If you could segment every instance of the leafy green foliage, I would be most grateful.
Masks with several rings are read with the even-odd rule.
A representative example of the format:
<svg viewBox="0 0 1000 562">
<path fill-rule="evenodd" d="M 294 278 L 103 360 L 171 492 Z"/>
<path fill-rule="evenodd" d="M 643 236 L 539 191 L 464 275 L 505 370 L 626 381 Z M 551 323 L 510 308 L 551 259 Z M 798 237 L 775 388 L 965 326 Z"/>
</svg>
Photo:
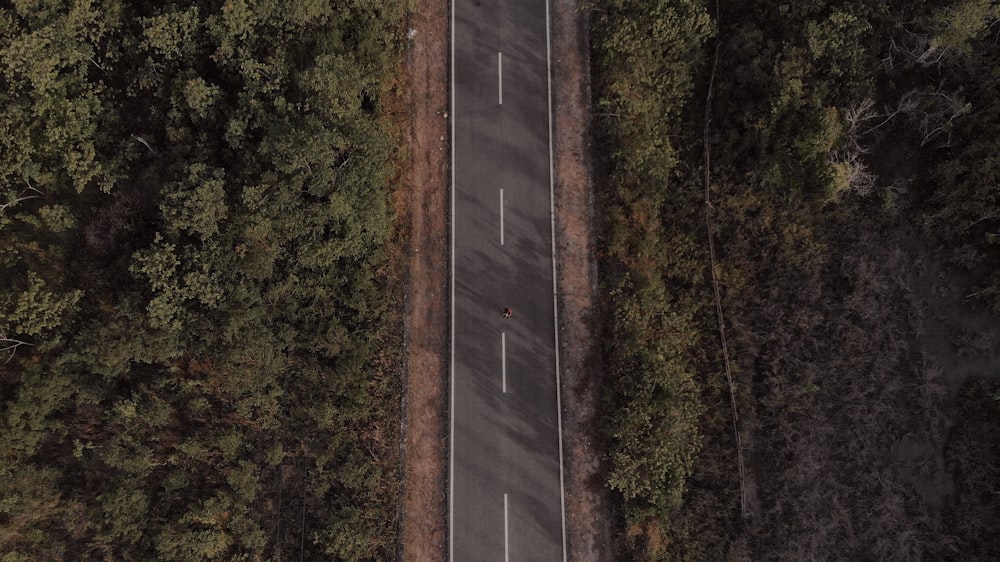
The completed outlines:
<svg viewBox="0 0 1000 562">
<path fill-rule="evenodd" d="M 398 385 L 378 363 L 390 300 L 379 274 L 392 219 L 388 199 L 392 144 L 379 111 L 379 94 L 399 53 L 397 34 L 404 4 L 245 1 L 138 3 L 109 0 L 60 4 L 18 3 L 0 9 L 0 327 L 14 354 L 0 369 L 0 547 L 7 559 L 147 559 L 180 560 L 279 559 L 383 560 L 395 553 L 397 483 L 393 453 Z"/>
<path fill-rule="evenodd" d="M 703 410 L 695 373 L 705 364 L 696 354 L 704 336 L 699 330 L 704 320 L 704 309 L 694 303 L 706 280 L 704 256 L 690 233 L 663 220 L 674 208 L 699 201 L 677 172 L 682 156 L 674 140 L 685 135 L 677 126 L 693 87 L 694 73 L 700 61 L 699 49 L 712 33 L 710 18 L 698 3 L 683 1 L 635 2 L 608 2 L 595 21 L 595 40 L 601 95 L 598 112 L 607 142 L 613 148 L 607 163 L 614 187 L 605 197 L 610 217 L 607 258 L 618 278 L 608 282 L 611 317 L 609 349 L 615 393 L 610 397 L 612 450 L 609 484 L 623 496 L 629 533 L 655 557 L 659 548 L 652 539 L 681 503 L 701 441 L 697 421 Z"/>
</svg>

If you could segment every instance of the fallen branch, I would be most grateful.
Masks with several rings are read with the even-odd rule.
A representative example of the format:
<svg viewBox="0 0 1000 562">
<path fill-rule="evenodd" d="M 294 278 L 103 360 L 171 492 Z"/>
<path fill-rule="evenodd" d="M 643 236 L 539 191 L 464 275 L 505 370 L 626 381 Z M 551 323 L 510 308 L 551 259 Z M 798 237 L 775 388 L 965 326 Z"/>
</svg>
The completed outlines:
<svg viewBox="0 0 1000 562">
<path fill-rule="evenodd" d="M 0 330 L 0 345 L 5 346 L 0 348 L 0 352 L 10 351 L 9 357 L 5 360 L 4 364 L 8 363 L 14 356 L 18 348 L 22 346 L 33 346 L 33 344 L 20 340 L 12 338 L 8 338 L 3 330 Z"/>
<path fill-rule="evenodd" d="M 154 156 L 158 156 L 159 154 L 143 136 L 139 135 L 131 134 L 130 137 L 139 142 L 145 146 Z"/>
<path fill-rule="evenodd" d="M 44 198 L 40 195 L 22 195 L 19 197 L 15 196 L 9 197 L 7 202 L 0 205 L 0 213 L 5 212 L 9 208 L 13 207 L 22 202 L 27 200 Z"/>
</svg>

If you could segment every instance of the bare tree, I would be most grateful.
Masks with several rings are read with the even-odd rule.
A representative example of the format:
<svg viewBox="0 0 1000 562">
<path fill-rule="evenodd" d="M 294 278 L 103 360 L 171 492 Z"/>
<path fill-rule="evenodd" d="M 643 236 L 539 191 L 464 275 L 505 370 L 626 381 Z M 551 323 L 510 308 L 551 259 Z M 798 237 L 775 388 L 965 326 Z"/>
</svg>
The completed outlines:
<svg viewBox="0 0 1000 562">
<path fill-rule="evenodd" d="M 936 147 L 941 148 L 950 146 L 952 141 L 952 129 L 955 120 L 970 113 L 972 108 L 971 104 L 962 100 L 957 93 L 948 93 L 937 91 L 922 95 L 922 101 L 911 115 L 922 135 L 921 147 L 942 136 L 946 138 Z"/>
<path fill-rule="evenodd" d="M 919 109 L 920 103 L 920 96 L 918 91 L 914 89 L 909 91 L 902 96 L 894 107 L 885 107 L 880 111 L 875 109 L 875 101 L 868 97 L 856 106 L 842 110 L 842 115 L 847 125 L 846 138 L 846 151 L 864 154 L 870 153 L 870 148 L 865 139 L 899 115 L 911 115 Z"/>
<path fill-rule="evenodd" d="M 864 196 L 870 195 L 875 189 L 877 183 L 878 177 L 874 172 L 872 172 L 862 160 L 861 153 L 852 152 L 847 155 L 846 159 L 836 162 L 838 169 L 841 174 L 841 179 L 849 186 L 849 190 L 859 195 Z"/>
<path fill-rule="evenodd" d="M 878 178 L 868 167 L 862 158 L 871 151 L 870 140 L 872 134 L 885 125 L 903 111 L 899 106 L 893 109 L 886 108 L 881 111 L 877 110 L 873 99 L 867 98 L 859 104 L 841 111 L 846 127 L 843 145 L 832 157 L 832 161 L 839 174 L 845 190 L 864 196 L 868 195 L 874 191 Z"/>
<path fill-rule="evenodd" d="M 874 133 L 900 116 L 904 116 L 922 134 L 921 147 L 944 136 L 938 148 L 950 147 L 952 128 L 955 120 L 971 112 L 971 104 L 964 103 L 956 93 L 950 94 L 939 91 L 923 92 L 913 89 L 902 95 L 895 105 L 878 110 L 873 99 L 867 98 L 855 106 L 842 110 L 842 117 L 846 126 L 842 148 L 832 155 L 832 162 L 836 166 L 845 190 L 864 196 L 872 193 L 875 189 L 878 178 L 868 167 L 863 157 L 871 152 Z"/>
<path fill-rule="evenodd" d="M 925 67 L 938 65 L 949 50 L 935 43 L 929 35 L 915 33 L 904 29 L 906 35 L 898 43 L 895 38 L 890 40 L 889 55 L 882 61 L 888 71 L 894 70 L 897 65 L 904 67 L 916 66 Z"/>
</svg>

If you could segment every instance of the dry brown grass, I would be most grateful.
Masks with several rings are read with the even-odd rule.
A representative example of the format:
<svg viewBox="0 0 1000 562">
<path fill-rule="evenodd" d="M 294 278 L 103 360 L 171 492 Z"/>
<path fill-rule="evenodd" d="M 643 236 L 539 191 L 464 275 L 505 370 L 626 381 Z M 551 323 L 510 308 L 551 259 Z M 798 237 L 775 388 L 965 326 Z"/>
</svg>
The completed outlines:
<svg viewBox="0 0 1000 562">
<path fill-rule="evenodd" d="M 594 245 L 592 197 L 588 15 L 577 0 L 554 0 L 551 5 L 553 92 L 553 128 L 560 328 L 561 377 L 564 418 L 563 430 L 566 471 L 566 506 L 569 559 L 575 561 L 611 560 L 610 521 L 605 469 L 602 462 L 606 449 L 601 436 L 600 389 L 601 365 L 596 344 L 597 288 Z"/>
<path fill-rule="evenodd" d="M 405 120 L 408 151 L 403 159 L 402 184 L 396 194 L 396 214 L 407 235 L 402 246 L 407 278 L 404 321 L 406 377 L 403 444 L 405 457 L 401 555 L 403 560 L 442 561 L 446 559 L 447 513 L 446 509 L 447 405 L 448 264 L 447 231 L 448 156 L 447 143 L 440 140 L 448 134 L 446 115 L 448 104 L 448 3 L 429 0 L 415 0 L 407 27 L 415 32 L 409 43 L 401 76 L 401 97 L 406 110 Z"/>
</svg>

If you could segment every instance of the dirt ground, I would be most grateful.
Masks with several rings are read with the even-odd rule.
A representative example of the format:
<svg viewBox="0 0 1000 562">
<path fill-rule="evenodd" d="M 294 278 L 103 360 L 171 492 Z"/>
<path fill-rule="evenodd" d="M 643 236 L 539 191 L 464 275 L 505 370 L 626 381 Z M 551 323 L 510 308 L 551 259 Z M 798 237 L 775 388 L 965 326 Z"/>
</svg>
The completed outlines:
<svg viewBox="0 0 1000 562">
<path fill-rule="evenodd" d="M 441 0 L 415 0 L 409 23 L 410 46 L 407 50 L 403 81 L 406 91 L 410 129 L 407 164 L 403 172 L 403 184 L 397 199 L 397 217 L 408 223 L 407 278 L 404 325 L 406 374 L 403 429 L 404 467 L 401 559 L 409 561 L 444 561 L 447 557 L 447 404 L 449 315 L 448 310 L 448 220 L 449 154 L 447 139 L 449 129 L 447 120 L 449 67 L 448 42 L 448 3 Z"/>
<path fill-rule="evenodd" d="M 447 559 L 447 509 L 448 275 L 449 124 L 447 120 L 449 72 L 449 4 L 440 0 L 416 0 L 409 24 L 410 42 L 402 81 L 409 120 L 409 146 L 395 207 L 406 232 L 407 287 L 405 293 L 406 386 L 403 446 L 405 459 L 401 559 L 408 561 L 443 561 Z M 600 365 L 594 336 L 597 281 L 593 246 L 591 173 L 589 163 L 589 45 L 587 41 L 587 15 L 576 0 L 552 0 L 551 10 L 556 208 L 560 303 L 560 338 L 567 522 L 570 561 L 610 561 L 610 527 L 601 459 L 605 449 L 597 431 Z"/>
</svg>

